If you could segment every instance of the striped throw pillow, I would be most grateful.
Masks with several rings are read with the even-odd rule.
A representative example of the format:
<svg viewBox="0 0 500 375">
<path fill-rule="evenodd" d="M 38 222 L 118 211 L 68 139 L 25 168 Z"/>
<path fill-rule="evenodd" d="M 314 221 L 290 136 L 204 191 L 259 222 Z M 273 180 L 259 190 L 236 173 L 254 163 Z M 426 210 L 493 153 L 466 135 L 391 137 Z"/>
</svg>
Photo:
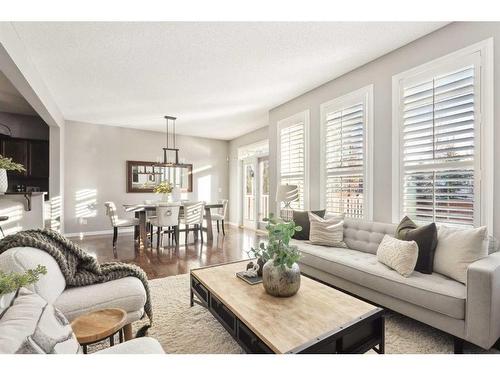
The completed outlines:
<svg viewBox="0 0 500 375">
<path fill-rule="evenodd" d="M 347 248 L 347 247 L 343 240 L 343 228 L 344 222 L 340 217 L 335 217 L 324 219 L 310 212 L 309 211 L 310 229 L 309 239 L 312 244 L 328 246 Z"/>
</svg>

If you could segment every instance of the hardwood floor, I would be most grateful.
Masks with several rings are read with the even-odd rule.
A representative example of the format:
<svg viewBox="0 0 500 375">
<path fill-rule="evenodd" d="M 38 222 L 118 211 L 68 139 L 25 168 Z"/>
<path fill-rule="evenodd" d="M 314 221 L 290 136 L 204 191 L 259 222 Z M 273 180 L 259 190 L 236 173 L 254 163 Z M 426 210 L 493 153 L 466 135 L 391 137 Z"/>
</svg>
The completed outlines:
<svg viewBox="0 0 500 375">
<path fill-rule="evenodd" d="M 112 235 L 87 236 L 81 239 L 77 238 L 71 238 L 90 253 L 95 255 L 100 262 L 115 261 L 121 261 L 138 265 L 145 271 L 150 279 L 158 278 L 187 273 L 193 268 L 245 259 L 248 257 L 246 252 L 253 246 L 257 246 L 260 240 L 266 237 L 252 230 L 238 228 L 234 226 L 226 225 L 226 235 L 218 234 L 214 227 L 214 240 L 210 243 L 206 241 L 202 244 L 199 240 L 195 242 L 191 232 L 188 243 L 185 245 L 184 235 L 181 233 L 180 244 L 178 248 L 169 244 L 166 235 L 164 241 L 165 248 L 156 249 L 156 238 L 155 239 L 153 250 L 149 247 L 144 250 L 142 254 L 138 252 L 132 233 L 120 233 L 118 237 L 115 259 L 112 246 Z"/>
</svg>

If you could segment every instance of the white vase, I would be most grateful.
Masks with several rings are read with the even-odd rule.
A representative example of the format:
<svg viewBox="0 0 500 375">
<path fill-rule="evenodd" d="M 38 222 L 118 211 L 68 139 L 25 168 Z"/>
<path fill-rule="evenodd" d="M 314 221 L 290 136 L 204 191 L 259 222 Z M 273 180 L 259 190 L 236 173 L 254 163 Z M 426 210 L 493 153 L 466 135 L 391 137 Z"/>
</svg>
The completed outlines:
<svg viewBox="0 0 500 375">
<path fill-rule="evenodd" d="M 4 168 L 0 169 L 0 194 L 4 194 L 7 191 L 8 187 L 8 183 L 7 172 Z"/>
</svg>

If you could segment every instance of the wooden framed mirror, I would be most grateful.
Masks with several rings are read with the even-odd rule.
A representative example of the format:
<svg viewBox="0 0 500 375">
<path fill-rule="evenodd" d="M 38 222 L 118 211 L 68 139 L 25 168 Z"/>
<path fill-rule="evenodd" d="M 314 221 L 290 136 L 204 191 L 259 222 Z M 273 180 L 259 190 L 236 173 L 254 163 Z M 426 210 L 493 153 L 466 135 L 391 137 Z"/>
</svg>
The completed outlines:
<svg viewBox="0 0 500 375">
<path fill-rule="evenodd" d="M 144 193 L 153 192 L 154 187 L 161 182 L 166 180 L 171 182 L 174 186 L 178 186 L 181 190 L 181 192 L 192 192 L 192 164 L 178 164 L 166 167 L 164 166 L 158 166 L 156 162 L 140 161 L 126 161 L 127 175 L 127 193 Z"/>
</svg>

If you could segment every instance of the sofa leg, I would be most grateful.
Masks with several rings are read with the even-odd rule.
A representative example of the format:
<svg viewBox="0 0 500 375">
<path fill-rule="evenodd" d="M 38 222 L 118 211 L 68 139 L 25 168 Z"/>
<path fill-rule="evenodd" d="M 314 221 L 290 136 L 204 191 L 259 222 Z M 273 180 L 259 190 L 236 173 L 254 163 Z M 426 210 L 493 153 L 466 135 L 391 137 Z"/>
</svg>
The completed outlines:
<svg viewBox="0 0 500 375">
<path fill-rule="evenodd" d="M 132 328 L 132 327 L 131 323 L 128 324 L 123 327 L 124 335 L 124 337 L 125 341 L 129 341 L 129 340 L 133 339 Z"/>
<path fill-rule="evenodd" d="M 454 354 L 463 354 L 463 350 L 464 340 L 460 338 L 456 337 L 454 337 Z"/>
</svg>

